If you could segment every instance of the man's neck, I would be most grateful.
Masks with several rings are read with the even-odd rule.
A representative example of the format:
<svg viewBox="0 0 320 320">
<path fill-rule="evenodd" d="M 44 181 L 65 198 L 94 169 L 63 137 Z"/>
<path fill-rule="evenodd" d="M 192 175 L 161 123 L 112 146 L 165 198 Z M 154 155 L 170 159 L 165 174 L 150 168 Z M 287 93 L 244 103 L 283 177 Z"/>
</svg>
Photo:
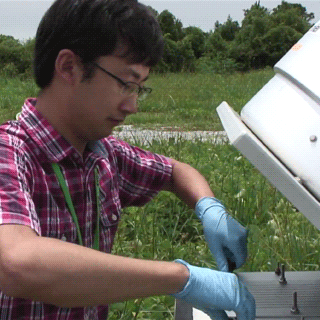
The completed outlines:
<svg viewBox="0 0 320 320">
<path fill-rule="evenodd" d="M 51 98 L 56 96 L 50 94 L 46 92 L 40 95 L 37 99 L 36 108 L 42 115 L 45 119 L 49 121 L 52 126 L 81 154 L 82 156 L 84 151 L 87 141 L 76 136 L 70 125 L 68 118 L 67 102 L 61 99 Z"/>
</svg>

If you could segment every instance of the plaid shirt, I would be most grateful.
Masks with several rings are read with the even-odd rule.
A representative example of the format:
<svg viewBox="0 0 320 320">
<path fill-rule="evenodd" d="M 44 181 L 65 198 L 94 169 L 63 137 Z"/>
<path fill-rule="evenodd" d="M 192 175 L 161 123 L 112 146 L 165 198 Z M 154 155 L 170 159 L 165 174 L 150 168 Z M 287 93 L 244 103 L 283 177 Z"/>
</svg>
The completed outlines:
<svg viewBox="0 0 320 320">
<path fill-rule="evenodd" d="M 94 167 L 99 167 L 101 212 L 100 225 L 100 250 L 110 254 L 122 208 L 129 206 L 141 206 L 150 200 L 170 178 L 172 169 L 169 159 L 131 146 L 110 136 L 95 143 L 89 143 L 82 157 L 49 123 L 35 108 L 36 99 L 27 99 L 18 120 L 8 122 L 0 126 L 0 224 L 19 224 L 31 227 L 40 236 L 55 238 L 70 242 L 77 243 L 77 231 L 57 179 L 51 166 L 53 162 L 59 163 L 67 183 L 78 218 L 84 246 L 92 248 L 94 231 L 96 223 L 96 202 L 94 176 Z M 100 306 L 89 308 L 61 308 L 39 302 L 9 297 L 0 291 L 0 320 L 11 319 L 63 320 L 68 319 L 107 319 L 108 306 Z"/>
</svg>

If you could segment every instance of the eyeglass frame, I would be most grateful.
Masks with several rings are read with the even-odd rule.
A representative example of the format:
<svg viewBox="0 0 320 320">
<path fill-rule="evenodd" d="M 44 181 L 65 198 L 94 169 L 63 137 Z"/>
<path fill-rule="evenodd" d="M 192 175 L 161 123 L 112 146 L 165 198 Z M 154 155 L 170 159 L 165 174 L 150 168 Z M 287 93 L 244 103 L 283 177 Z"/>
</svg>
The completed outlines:
<svg viewBox="0 0 320 320">
<path fill-rule="evenodd" d="M 139 101 L 143 100 L 152 92 L 152 88 L 148 87 L 140 86 L 138 83 L 129 81 L 127 82 L 124 81 L 120 78 L 110 72 L 102 67 L 97 63 L 96 62 L 92 62 L 93 65 L 117 81 L 123 86 L 123 91 L 120 93 L 122 94 L 130 96 L 134 94 L 137 94 L 138 98 Z M 131 85 L 134 84 L 135 88 L 138 88 L 133 91 L 129 93 L 125 93 L 126 88 L 130 88 L 130 84 Z"/>
</svg>

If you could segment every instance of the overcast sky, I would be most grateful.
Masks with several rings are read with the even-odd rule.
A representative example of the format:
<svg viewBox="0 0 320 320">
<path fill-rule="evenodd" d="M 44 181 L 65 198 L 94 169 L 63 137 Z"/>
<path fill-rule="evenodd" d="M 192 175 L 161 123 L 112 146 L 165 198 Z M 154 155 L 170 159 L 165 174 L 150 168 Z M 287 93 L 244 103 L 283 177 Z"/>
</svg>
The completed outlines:
<svg viewBox="0 0 320 320">
<path fill-rule="evenodd" d="M 243 10 L 248 9 L 255 3 L 255 0 L 250 1 L 230 0 L 174 0 L 170 1 L 164 0 L 141 0 L 141 2 L 151 6 L 160 13 L 167 8 L 177 18 L 182 21 L 184 27 L 193 26 L 199 27 L 204 31 L 212 30 L 217 20 L 222 23 L 226 21 L 228 16 L 240 23 L 244 17 Z M 10 35 L 16 38 L 22 40 L 34 37 L 41 18 L 53 1 L 43 0 L 0 0 L 0 34 Z M 309 0 L 293 1 L 289 0 L 288 2 L 295 3 L 300 3 L 307 8 L 307 12 L 313 12 L 315 16 L 314 22 L 320 20 L 320 0 Z M 274 8 L 281 3 L 281 0 L 261 0 L 260 4 L 270 9 Z"/>
</svg>

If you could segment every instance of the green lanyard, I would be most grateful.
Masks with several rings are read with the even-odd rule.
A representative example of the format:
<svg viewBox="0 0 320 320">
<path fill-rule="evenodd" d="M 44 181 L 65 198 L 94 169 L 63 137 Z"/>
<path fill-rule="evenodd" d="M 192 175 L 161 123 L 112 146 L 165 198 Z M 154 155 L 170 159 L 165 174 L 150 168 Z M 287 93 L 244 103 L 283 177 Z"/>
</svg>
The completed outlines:
<svg viewBox="0 0 320 320">
<path fill-rule="evenodd" d="M 79 244 L 83 246 L 83 243 L 79 225 L 77 216 L 74 208 L 69 189 L 67 186 L 66 182 L 59 165 L 56 163 L 52 163 L 52 167 L 55 173 L 58 180 L 71 214 L 77 230 L 77 234 L 79 242 Z M 100 199 L 99 194 L 100 190 L 99 181 L 99 174 L 97 166 L 94 171 L 95 175 L 95 189 L 96 193 L 97 213 L 97 219 L 95 232 L 94 237 L 94 241 L 93 248 L 99 251 L 99 232 L 100 210 Z"/>
</svg>

